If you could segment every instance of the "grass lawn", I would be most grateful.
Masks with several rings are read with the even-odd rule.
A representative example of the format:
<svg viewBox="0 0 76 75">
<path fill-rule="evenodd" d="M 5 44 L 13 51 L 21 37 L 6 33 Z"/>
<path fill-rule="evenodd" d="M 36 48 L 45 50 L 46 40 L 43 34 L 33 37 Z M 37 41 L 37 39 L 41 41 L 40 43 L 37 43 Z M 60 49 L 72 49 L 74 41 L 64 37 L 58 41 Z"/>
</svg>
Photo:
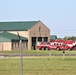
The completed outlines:
<svg viewBox="0 0 76 75">
<path fill-rule="evenodd" d="M 74 56 L 70 57 L 65 57 L 63 60 L 63 57 L 23 57 L 23 75 L 76 75 L 76 57 L 72 57 Z M 0 75 L 20 75 L 20 58 L 18 57 L 13 57 L 15 58 L 11 57 L 2 57 L 4 58 L 0 58 Z"/>
<path fill-rule="evenodd" d="M 62 54 L 63 52 L 64 51 L 51 50 L 22 50 L 22 54 L 49 54 L 50 51 L 51 53 L 52 54 Z M 0 54 L 20 54 L 20 50 L 14 50 L 12 51 L 0 51 Z M 76 54 L 76 51 L 72 50 L 74 51 L 69 51 L 65 50 L 65 53 L 68 54 Z"/>
</svg>

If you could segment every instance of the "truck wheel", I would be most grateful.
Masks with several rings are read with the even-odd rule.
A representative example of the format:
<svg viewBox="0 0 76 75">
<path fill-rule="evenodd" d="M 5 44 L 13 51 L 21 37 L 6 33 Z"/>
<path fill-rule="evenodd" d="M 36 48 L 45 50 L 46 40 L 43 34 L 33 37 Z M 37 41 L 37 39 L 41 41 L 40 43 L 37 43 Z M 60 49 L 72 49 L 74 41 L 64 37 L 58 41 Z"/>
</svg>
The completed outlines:
<svg viewBox="0 0 76 75">
<path fill-rule="evenodd" d="M 58 48 L 57 46 L 57 50 L 60 50 L 59 46 Z"/>
<path fill-rule="evenodd" d="M 70 49 L 69 47 L 68 51 L 72 50 Z"/>
<path fill-rule="evenodd" d="M 46 50 L 48 50 L 48 48 L 46 46 Z"/>
<path fill-rule="evenodd" d="M 44 50 L 44 48 L 41 49 Z"/>
</svg>

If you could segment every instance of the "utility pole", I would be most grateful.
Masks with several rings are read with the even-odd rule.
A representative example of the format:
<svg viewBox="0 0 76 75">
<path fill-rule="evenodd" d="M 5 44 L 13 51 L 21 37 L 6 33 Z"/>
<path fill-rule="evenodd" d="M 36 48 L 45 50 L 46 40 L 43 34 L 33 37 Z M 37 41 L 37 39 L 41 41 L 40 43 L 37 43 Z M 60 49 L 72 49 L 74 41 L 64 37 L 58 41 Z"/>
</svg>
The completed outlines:
<svg viewBox="0 0 76 75">
<path fill-rule="evenodd" d="M 23 75 L 23 68 L 22 57 L 22 41 L 20 36 L 18 32 L 19 31 L 17 31 L 19 39 L 20 47 L 20 75 Z"/>
<path fill-rule="evenodd" d="M 20 38 L 20 75 L 23 75 L 23 68 L 22 57 L 22 40 Z"/>
</svg>

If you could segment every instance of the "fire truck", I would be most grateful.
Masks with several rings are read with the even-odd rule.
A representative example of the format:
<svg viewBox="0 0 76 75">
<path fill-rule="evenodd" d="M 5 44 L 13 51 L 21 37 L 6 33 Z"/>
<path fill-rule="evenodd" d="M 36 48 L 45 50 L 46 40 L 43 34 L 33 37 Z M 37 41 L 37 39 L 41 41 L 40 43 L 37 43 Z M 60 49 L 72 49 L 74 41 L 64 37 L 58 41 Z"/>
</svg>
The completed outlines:
<svg viewBox="0 0 76 75">
<path fill-rule="evenodd" d="M 50 49 L 55 50 L 76 50 L 76 41 L 70 40 L 61 40 L 55 39 L 57 40 L 50 40 L 50 42 L 39 42 L 37 46 L 38 49 L 41 50 L 52 50 Z"/>
</svg>

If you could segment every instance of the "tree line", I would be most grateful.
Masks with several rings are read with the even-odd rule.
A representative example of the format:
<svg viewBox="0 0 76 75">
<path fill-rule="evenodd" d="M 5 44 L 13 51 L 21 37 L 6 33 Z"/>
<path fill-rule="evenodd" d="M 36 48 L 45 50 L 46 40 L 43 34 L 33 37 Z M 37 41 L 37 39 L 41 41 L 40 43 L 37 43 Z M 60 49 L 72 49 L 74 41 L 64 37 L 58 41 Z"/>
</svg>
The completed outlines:
<svg viewBox="0 0 76 75">
<path fill-rule="evenodd" d="M 59 39 L 70 40 L 76 40 L 76 36 L 66 36 L 63 38 L 56 38 Z"/>
<path fill-rule="evenodd" d="M 66 36 L 62 39 L 69 40 L 76 40 L 76 36 L 69 36 L 71 37 Z"/>
</svg>

